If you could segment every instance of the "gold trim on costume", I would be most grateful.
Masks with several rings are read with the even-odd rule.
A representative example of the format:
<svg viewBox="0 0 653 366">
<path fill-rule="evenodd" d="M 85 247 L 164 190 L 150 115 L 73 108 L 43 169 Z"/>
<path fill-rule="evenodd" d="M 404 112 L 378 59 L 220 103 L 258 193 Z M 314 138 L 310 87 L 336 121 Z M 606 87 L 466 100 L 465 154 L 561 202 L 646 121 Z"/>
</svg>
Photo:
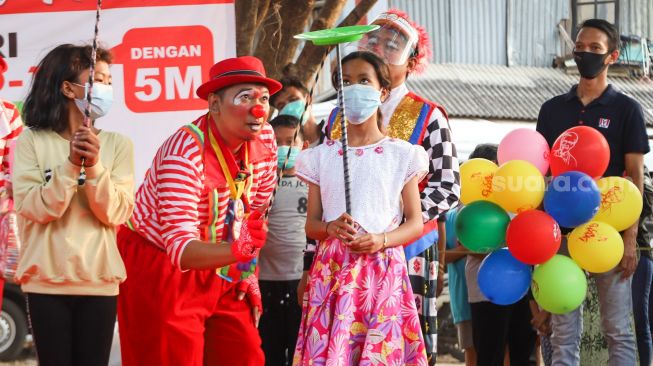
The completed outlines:
<svg viewBox="0 0 653 366">
<path fill-rule="evenodd" d="M 411 97 L 406 94 L 391 117 L 387 131 L 387 135 L 390 137 L 397 138 L 408 142 L 414 131 L 424 103 Z M 340 114 L 338 114 L 332 126 L 331 139 L 335 140 L 341 138 L 341 133 Z"/>
</svg>

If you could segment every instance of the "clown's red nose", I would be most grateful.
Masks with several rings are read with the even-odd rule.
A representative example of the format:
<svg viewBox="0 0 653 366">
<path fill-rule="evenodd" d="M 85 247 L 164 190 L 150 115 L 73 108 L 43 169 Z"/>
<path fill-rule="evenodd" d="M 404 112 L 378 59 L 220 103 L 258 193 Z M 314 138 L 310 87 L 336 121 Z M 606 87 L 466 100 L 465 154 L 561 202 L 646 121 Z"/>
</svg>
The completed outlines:
<svg viewBox="0 0 653 366">
<path fill-rule="evenodd" d="M 261 118 L 265 117 L 266 113 L 265 109 L 261 104 L 253 106 L 250 110 L 250 114 L 256 118 L 258 119 Z"/>
</svg>

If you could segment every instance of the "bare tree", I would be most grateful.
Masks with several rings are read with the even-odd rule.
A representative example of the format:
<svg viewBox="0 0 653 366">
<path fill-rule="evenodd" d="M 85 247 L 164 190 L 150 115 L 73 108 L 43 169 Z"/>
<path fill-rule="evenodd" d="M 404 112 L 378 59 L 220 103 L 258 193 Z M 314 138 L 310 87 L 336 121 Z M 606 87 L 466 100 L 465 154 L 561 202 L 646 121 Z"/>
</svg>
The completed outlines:
<svg viewBox="0 0 653 366">
<path fill-rule="evenodd" d="M 236 0 L 235 5 L 237 38 L 236 43 L 238 56 L 254 54 L 262 60 L 270 77 L 281 78 L 283 68 L 292 63 L 297 50 L 298 42 L 292 37 L 305 30 L 312 12 L 315 6 L 315 0 L 298 1 L 294 0 Z M 297 76 L 309 86 L 312 78 L 325 55 L 326 47 L 315 46 L 308 42 L 304 46 L 300 54 L 295 61 Z M 342 12 L 346 0 L 325 0 L 321 8 L 311 24 L 311 30 L 316 30 L 332 28 Z M 378 0 L 361 0 L 346 18 L 338 26 L 353 25 L 360 21 Z"/>
<path fill-rule="evenodd" d="M 260 28 L 258 28 L 258 40 L 254 55 L 264 61 L 270 77 L 275 78 L 281 77 L 281 71 L 288 63 L 292 62 L 297 48 L 298 42 L 294 37 L 294 35 L 301 33 L 305 30 L 314 4 L 313 0 L 300 1 L 292 0 L 272 0 L 272 4 L 268 11 L 268 15 Z"/>
<path fill-rule="evenodd" d="M 299 74 L 298 77 L 307 85 L 312 84 L 312 77 L 318 70 L 320 64 L 328 51 L 325 46 L 315 46 L 311 43 L 307 42 L 302 50 L 295 63 Z M 342 22 L 337 27 L 356 25 L 367 13 L 378 0 L 361 0 Z M 342 5 L 345 5 L 343 0 L 337 14 L 334 19 L 325 17 L 321 20 L 320 15 L 313 23 L 311 30 L 316 30 L 329 28 L 333 27 L 335 22 L 342 11 Z"/>
<path fill-rule="evenodd" d="M 235 0 L 236 27 L 236 50 L 238 56 L 250 55 L 253 53 L 253 49 L 256 32 L 268 12 L 271 0 Z"/>
</svg>

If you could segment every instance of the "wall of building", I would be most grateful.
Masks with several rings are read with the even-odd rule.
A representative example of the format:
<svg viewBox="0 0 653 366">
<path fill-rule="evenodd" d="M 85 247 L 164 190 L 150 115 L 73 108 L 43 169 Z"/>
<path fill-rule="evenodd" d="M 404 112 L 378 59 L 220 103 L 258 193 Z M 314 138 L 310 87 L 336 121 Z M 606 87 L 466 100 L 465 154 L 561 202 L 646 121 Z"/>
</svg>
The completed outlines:
<svg viewBox="0 0 653 366">
<path fill-rule="evenodd" d="M 561 53 L 561 44 L 557 26 L 562 19 L 571 19 L 571 0 L 388 0 L 388 6 L 398 8 L 405 11 L 418 23 L 425 27 L 429 33 L 434 54 L 433 62 L 440 63 L 486 64 L 545 67 L 550 66 L 555 56 Z M 622 34 L 642 36 L 653 39 L 653 0 L 620 0 L 619 9 L 619 21 Z"/>
</svg>

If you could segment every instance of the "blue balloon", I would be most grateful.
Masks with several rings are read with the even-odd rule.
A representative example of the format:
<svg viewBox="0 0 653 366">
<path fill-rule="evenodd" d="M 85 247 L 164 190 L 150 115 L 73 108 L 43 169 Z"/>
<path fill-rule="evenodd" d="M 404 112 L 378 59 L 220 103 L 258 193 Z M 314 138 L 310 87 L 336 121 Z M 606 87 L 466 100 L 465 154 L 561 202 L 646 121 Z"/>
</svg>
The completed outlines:
<svg viewBox="0 0 653 366">
<path fill-rule="evenodd" d="M 446 233 L 446 249 L 450 249 L 454 248 L 457 244 L 457 238 L 455 226 L 458 208 L 453 208 L 446 213 L 446 219 L 445 223 Z"/>
<path fill-rule="evenodd" d="M 530 266 L 519 261 L 511 254 L 507 248 L 502 248 L 491 253 L 484 259 L 479 268 L 478 275 L 478 283 L 480 290 L 485 297 L 491 302 L 498 305 L 509 305 L 515 303 L 525 296 L 528 291 L 531 281 L 532 271 Z"/>
<path fill-rule="evenodd" d="M 588 175 L 584 173 L 576 171 L 570 171 L 559 175 L 552 180 L 546 190 L 544 198 L 544 205 L 545 211 L 557 221 L 560 226 L 567 228 L 574 228 L 591 220 L 596 214 L 600 206 L 601 196 L 599 189 L 595 181 Z"/>
</svg>

